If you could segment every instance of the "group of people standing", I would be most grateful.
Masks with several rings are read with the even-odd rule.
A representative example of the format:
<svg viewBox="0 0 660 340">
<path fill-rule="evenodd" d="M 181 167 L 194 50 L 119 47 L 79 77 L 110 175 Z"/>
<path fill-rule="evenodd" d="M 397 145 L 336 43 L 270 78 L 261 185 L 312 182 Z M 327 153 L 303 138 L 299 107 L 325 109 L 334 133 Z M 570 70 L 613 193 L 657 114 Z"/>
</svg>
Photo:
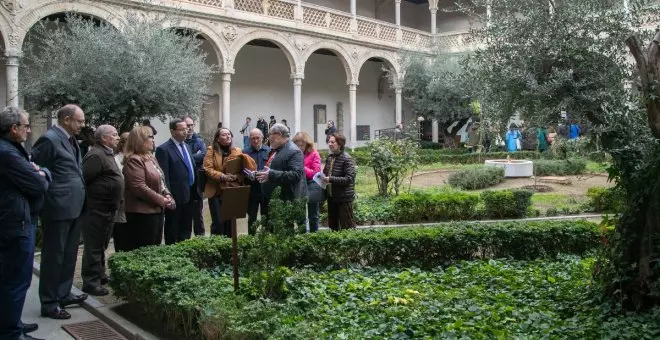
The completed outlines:
<svg viewBox="0 0 660 340">
<path fill-rule="evenodd" d="M 37 324 L 22 324 L 21 316 L 27 290 L 31 283 L 37 223 L 41 221 L 43 239 L 39 294 L 42 316 L 57 319 L 71 318 L 65 307 L 85 301 L 89 294 L 99 296 L 108 294 L 105 252 L 113 237 L 116 251 L 128 251 L 150 245 L 171 244 L 205 233 L 203 222 L 203 200 L 208 199 L 212 220 L 211 233 L 230 236 L 231 223 L 220 216 L 224 189 L 234 186 L 251 185 L 248 207 L 248 223 L 254 225 L 259 211 L 263 219 L 267 216 L 270 197 L 276 187 L 280 187 L 282 200 L 306 199 L 308 203 L 308 222 L 311 233 L 319 229 L 319 205 L 327 199 L 329 228 L 337 230 L 355 227 L 352 204 L 354 199 L 355 163 L 344 150 L 346 138 L 334 131 L 328 135 L 329 154 L 322 171 L 320 157 L 309 134 L 300 132 L 290 139 L 289 127 L 280 123 L 271 123 L 266 134 L 261 127 L 250 128 L 248 119 L 248 144 L 242 149 L 232 146 L 233 134 L 227 127 L 219 127 L 208 147 L 195 131 L 192 116 L 172 120 L 169 125 L 170 139 L 156 148 L 154 141 L 155 129 L 146 123 L 121 134 L 111 125 L 100 125 L 93 132 L 95 144 L 83 155 L 75 137 L 85 125 L 84 111 L 76 105 L 67 105 L 57 110 L 57 123 L 35 142 L 31 155 L 23 148 L 30 130 L 29 113 L 16 108 L 6 108 L 0 115 L 0 223 L 0 339 L 35 339 L 27 334 L 37 329 Z M 71 292 L 81 233 L 84 245 L 81 274 L 84 294 L 76 295 Z M 229 169 L 224 165 L 239 161 L 240 166 Z M 323 186 L 313 180 L 316 174 Z M 270 146 L 264 145 L 266 135 Z"/>
</svg>

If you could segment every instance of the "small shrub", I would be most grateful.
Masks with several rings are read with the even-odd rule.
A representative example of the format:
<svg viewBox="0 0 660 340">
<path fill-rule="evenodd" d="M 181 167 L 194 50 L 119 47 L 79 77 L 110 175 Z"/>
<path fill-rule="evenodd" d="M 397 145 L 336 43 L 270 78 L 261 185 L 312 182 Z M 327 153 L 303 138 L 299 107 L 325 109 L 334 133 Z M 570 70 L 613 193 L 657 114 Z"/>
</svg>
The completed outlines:
<svg viewBox="0 0 660 340">
<path fill-rule="evenodd" d="M 542 159 L 534 161 L 535 173 L 538 176 L 558 176 L 575 175 L 584 173 L 586 169 L 586 162 L 582 159 L 556 160 L 547 160 Z"/>
<path fill-rule="evenodd" d="M 556 208 L 552 207 L 546 210 L 546 216 L 551 217 L 559 216 L 559 212 Z"/>
<path fill-rule="evenodd" d="M 452 187 L 465 190 L 469 190 L 482 189 L 496 185 L 504 181 L 504 168 L 500 167 L 486 166 L 480 166 L 467 169 L 451 174 L 448 179 L 448 182 Z"/>
<path fill-rule="evenodd" d="M 611 156 L 607 153 L 603 151 L 595 151 L 588 154 L 588 159 L 591 161 L 599 163 L 603 163 L 611 161 Z"/>
<path fill-rule="evenodd" d="M 484 191 L 481 195 L 484 205 L 485 215 L 489 218 L 520 218 L 525 217 L 529 207 L 531 206 L 531 196 L 534 194 L 530 191 L 512 189 L 514 190 Z"/>
<path fill-rule="evenodd" d="M 619 190 L 612 188 L 592 187 L 587 190 L 587 195 L 589 199 L 587 203 L 587 208 L 594 212 L 618 213 L 622 212 L 625 202 L 622 194 Z"/>
<path fill-rule="evenodd" d="M 395 214 L 393 216 L 397 222 L 404 223 L 431 221 L 441 221 L 464 220 L 471 219 L 475 214 L 475 210 L 479 200 L 479 195 L 461 192 L 441 192 L 437 193 L 421 192 L 414 192 L 400 195 L 392 200 L 392 207 Z"/>
</svg>

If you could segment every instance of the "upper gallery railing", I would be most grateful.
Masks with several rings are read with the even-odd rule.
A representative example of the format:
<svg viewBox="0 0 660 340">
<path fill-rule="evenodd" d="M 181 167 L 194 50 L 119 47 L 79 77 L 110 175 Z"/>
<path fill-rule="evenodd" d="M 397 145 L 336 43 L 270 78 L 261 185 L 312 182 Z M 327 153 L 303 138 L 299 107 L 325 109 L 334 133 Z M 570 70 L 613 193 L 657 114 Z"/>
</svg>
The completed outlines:
<svg viewBox="0 0 660 340">
<path fill-rule="evenodd" d="M 352 27 L 352 17 L 349 13 L 312 4 L 302 3 L 302 13 L 297 16 L 297 2 L 292 0 L 234 0 L 234 10 L 252 13 L 278 19 L 294 21 L 298 20 L 307 25 L 339 33 L 351 34 L 396 45 L 400 43 L 403 48 L 414 50 L 426 50 L 433 45 L 452 50 L 461 49 L 464 45 L 468 32 L 454 32 L 437 34 L 433 44 L 434 38 L 430 33 L 406 27 L 401 27 L 400 34 L 396 25 L 391 23 L 361 16 L 356 17 L 356 27 Z M 181 0 L 188 2 L 223 8 L 230 0 Z"/>
</svg>

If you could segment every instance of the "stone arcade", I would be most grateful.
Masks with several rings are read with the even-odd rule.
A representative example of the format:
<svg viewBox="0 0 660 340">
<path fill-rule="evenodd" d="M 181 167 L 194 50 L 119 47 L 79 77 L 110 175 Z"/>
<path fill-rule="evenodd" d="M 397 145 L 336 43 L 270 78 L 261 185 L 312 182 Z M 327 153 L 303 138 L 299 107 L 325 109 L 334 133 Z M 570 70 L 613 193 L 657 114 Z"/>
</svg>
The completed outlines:
<svg viewBox="0 0 660 340">
<path fill-rule="evenodd" d="M 117 27 L 121 26 L 127 10 L 139 10 L 157 13 L 175 9 L 184 16 L 171 27 L 193 30 L 203 42 L 202 47 L 208 55 L 207 60 L 219 70 L 214 76 L 207 103 L 203 109 L 200 130 L 208 135 L 220 121 L 236 133 L 236 142 L 240 143 L 238 132 L 246 117 L 274 116 L 279 120 L 286 119 L 294 132 L 304 130 L 313 135 L 321 148 L 326 147 L 322 129 L 328 119 L 343 122 L 343 133 L 347 135 L 351 147 L 358 146 L 376 135 L 376 130 L 389 128 L 414 118 L 401 95 L 401 51 L 427 51 L 436 45 L 448 53 L 461 53 L 469 48 L 465 42 L 469 25 L 468 17 L 441 11 L 453 5 L 450 0 L 264 0 L 165 0 L 146 5 L 140 0 L 59 1 L 55 0 L 0 0 L 0 43 L 4 51 L 6 69 L 0 69 L 0 101 L 9 105 L 23 104 L 17 80 L 24 39 L 33 25 L 46 17 L 72 11 L 97 18 Z M 46 127 L 46 118 L 33 123 L 33 135 L 40 135 Z M 387 68 L 395 75 L 392 83 L 385 77 Z M 153 121 L 156 128 L 165 132 L 165 123 Z M 156 143 L 163 141 L 167 134 L 161 132 Z M 433 135 L 437 139 L 437 124 Z"/>
</svg>

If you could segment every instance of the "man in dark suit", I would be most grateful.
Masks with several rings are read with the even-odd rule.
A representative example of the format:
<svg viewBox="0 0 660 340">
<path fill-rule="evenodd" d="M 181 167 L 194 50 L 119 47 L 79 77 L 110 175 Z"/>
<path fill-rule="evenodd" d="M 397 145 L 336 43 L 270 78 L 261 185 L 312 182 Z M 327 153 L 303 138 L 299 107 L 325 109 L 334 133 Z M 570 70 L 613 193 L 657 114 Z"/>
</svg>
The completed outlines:
<svg viewBox="0 0 660 340">
<path fill-rule="evenodd" d="M 107 289 L 101 286 L 109 281 L 106 273 L 105 252 L 109 244 L 114 225 L 114 218 L 123 199 L 124 179 L 114 157 L 114 150 L 117 145 L 119 138 L 117 131 L 112 125 L 101 125 L 95 130 L 94 137 L 95 143 L 84 157 L 82 162 L 83 176 L 85 181 L 87 196 L 85 209 L 80 221 L 84 244 L 81 272 L 83 283 L 82 291 L 95 296 L 103 296 L 109 293 Z"/>
<path fill-rule="evenodd" d="M 82 210 L 85 198 L 85 188 L 81 167 L 81 153 L 75 137 L 84 125 L 85 119 L 83 110 L 78 106 L 70 104 L 60 108 L 57 112 L 58 123 L 37 140 L 33 147 L 33 160 L 37 165 L 50 169 L 52 176 L 52 182 L 46 195 L 42 212 L 43 239 L 39 295 L 41 303 L 41 315 L 55 319 L 68 319 L 72 316 L 64 309 L 67 305 L 78 304 L 87 299 L 87 294 L 75 295 L 71 293 L 80 237 L 80 226 L 77 222 Z"/>
<path fill-rule="evenodd" d="M 263 194 L 268 202 L 273 191 L 277 186 L 281 187 L 281 199 L 285 201 L 290 201 L 301 198 L 307 197 L 307 188 L 304 170 L 304 157 L 302 151 L 289 139 L 289 130 L 285 125 L 277 123 L 272 126 L 269 131 L 269 138 L 271 142 L 271 151 L 265 167 L 262 171 L 258 171 L 256 175 L 257 180 L 262 183 Z"/>
<path fill-rule="evenodd" d="M 25 334 L 38 328 L 37 324 L 23 325 L 21 318 L 26 294 L 31 282 L 34 253 L 36 216 L 43 201 L 43 195 L 47 192 L 50 180 L 50 172 L 30 162 L 28 154 L 21 144 L 26 141 L 30 128 L 27 112 L 14 108 L 7 108 L 0 113 L 0 163 L 0 171 L 0 307 L 0 339 L 15 339 L 24 340 L 37 339 Z"/>
<path fill-rule="evenodd" d="M 191 116 L 186 116 L 184 120 L 188 129 L 188 133 L 186 138 L 186 142 L 190 148 L 192 152 L 191 154 L 194 162 L 197 169 L 202 169 L 202 164 L 206 154 L 206 146 L 203 139 L 198 134 L 194 133 L 195 122 Z M 203 195 L 197 190 L 193 190 L 191 199 L 193 207 L 193 222 L 194 232 L 196 236 L 205 236 L 205 230 L 203 218 Z M 197 188 L 198 184 L 198 176 L 195 176 L 195 180 L 194 187 Z"/>
<path fill-rule="evenodd" d="M 170 122 L 171 139 L 156 148 L 156 157 L 159 164 L 163 171 L 166 185 L 169 189 L 176 204 L 175 209 L 166 211 L 164 236 L 165 235 L 165 244 L 173 244 L 190 238 L 192 233 L 192 219 L 193 213 L 192 192 L 196 189 L 194 185 L 195 181 L 195 165 L 192 156 L 192 151 L 185 141 L 188 133 L 187 125 L 183 119 L 175 119 Z"/>
</svg>

